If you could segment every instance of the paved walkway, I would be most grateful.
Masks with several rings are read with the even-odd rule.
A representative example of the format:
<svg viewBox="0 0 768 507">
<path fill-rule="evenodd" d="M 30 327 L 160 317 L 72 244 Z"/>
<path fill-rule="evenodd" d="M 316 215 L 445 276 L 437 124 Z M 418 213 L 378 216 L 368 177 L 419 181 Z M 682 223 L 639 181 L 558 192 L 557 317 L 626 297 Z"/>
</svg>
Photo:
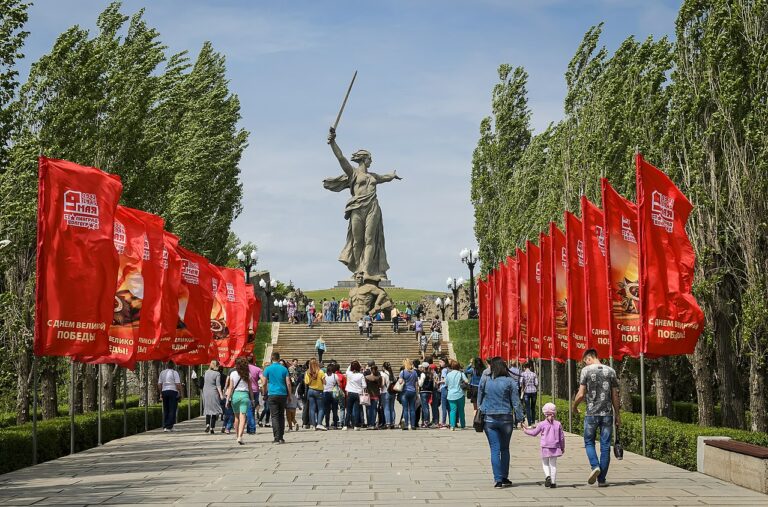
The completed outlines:
<svg viewBox="0 0 768 507">
<path fill-rule="evenodd" d="M 513 435 L 513 466 L 510 477 L 515 486 L 501 490 L 493 489 L 486 437 L 469 429 L 462 431 L 302 431 L 286 435 L 287 444 L 273 445 L 270 428 L 260 428 L 257 435 L 248 437 L 246 446 L 237 446 L 233 436 L 203 434 L 201 418 L 178 425 L 179 432 L 171 434 L 155 431 L 113 441 L 101 447 L 0 476 L 0 505 L 85 505 L 178 504 L 190 506 L 282 505 L 418 505 L 463 506 L 556 505 L 579 506 L 608 505 L 768 505 L 768 497 L 700 474 L 689 472 L 627 452 L 622 462 L 612 461 L 609 477 L 611 487 L 598 489 L 585 483 L 588 468 L 580 436 L 568 435 L 566 456 L 558 464 L 558 489 L 544 489 L 537 448 L 538 440 L 517 432 Z"/>
</svg>

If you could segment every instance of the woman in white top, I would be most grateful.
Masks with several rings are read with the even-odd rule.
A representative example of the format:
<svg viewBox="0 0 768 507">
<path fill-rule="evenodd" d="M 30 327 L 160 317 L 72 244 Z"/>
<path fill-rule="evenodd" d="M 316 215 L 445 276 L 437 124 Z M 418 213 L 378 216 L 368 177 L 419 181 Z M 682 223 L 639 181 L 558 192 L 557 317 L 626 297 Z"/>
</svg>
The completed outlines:
<svg viewBox="0 0 768 507">
<path fill-rule="evenodd" d="M 385 428 L 394 429 L 395 409 L 395 402 L 396 394 L 393 389 L 396 378 L 389 362 L 383 362 L 381 373 L 383 379 L 386 379 L 382 386 L 381 402 L 384 412 L 384 424 Z"/>
<path fill-rule="evenodd" d="M 324 380 L 323 399 L 325 407 L 325 424 L 326 428 L 331 428 L 338 429 L 339 425 L 339 416 L 338 412 L 339 404 L 339 400 L 334 397 L 334 388 L 338 387 L 340 389 L 341 385 L 337 376 L 338 366 L 336 363 L 330 363 L 326 370 L 326 376 Z M 331 412 L 333 416 L 333 426 L 328 425 L 331 421 Z"/>
<path fill-rule="evenodd" d="M 243 445 L 242 436 L 246 428 L 247 422 L 247 413 L 250 407 L 254 405 L 254 396 L 251 384 L 248 363 L 245 357 L 238 357 L 235 363 L 235 369 L 229 374 L 230 384 L 227 393 L 227 403 L 231 405 L 235 414 L 235 423 L 234 425 L 238 444 Z"/>
<path fill-rule="evenodd" d="M 356 430 L 360 430 L 362 423 L 362 415 L 360 401 L 360 396 L 364 391 L 366 387 L 365 377 L 361 370 L 361 364 L 357 361 L 353 361 L 350 365 L 346 373 L 347 384 L 346 387 L 347 397 L 346 420 L 344 430 L 348 427 L 352 427 Z"/>
</svg>

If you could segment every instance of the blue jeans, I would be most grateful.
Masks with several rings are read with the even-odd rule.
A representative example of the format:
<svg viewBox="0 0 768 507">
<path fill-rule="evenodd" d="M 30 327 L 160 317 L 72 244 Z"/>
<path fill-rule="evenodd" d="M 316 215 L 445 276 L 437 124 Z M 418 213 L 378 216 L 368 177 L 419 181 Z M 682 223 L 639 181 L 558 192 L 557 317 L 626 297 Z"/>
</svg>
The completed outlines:
<svg viewBox="0 0 768 507">
<path fill-rule="evenodd" d="M 393 394 L 388 392 L 385 392 L 380 395 L 380 402 L 383 407 L 384 411 L 384 422 L 386 425 L 390 425 L 394 424 L 395 414 L 394 406 L 395 398 Z"/>
<path fill-rule="evenodd" d="M 315 389 L 308 389 L 309 414 L 310 424 L 312 426 L 322 425 L 325 413 L 324 407 L 323 392 Z"/>
<path fill-rule="evenodd" d="M 376 424 L 378 409 L 378 400 L 371 397 L 370 401 L 370 405 L 366 407 L 367 413 L 367 428 L 375 428 Z"/>
<path fill-rule="evenodd" d="M 312 327 L 313 321 L 311 312 L 307 311 L 306 313 L 307 317 L 308 327 Z"/>
<path fill-rule="evenodd" d="M 525 393 L 523 396 L 523 402 L 528 423 L 528 425 L 533 425 L 535 420 L 535 415 L 537 397 L 537 393 Z"/>
<path fill-rule="evenodd" d="M 335 399 L 332 392 L 328 391 L 329 392 L 323 392 L 324 412 L 325 416 L 325 423 L 326 427 L 330 427 L 331 417 L 331 413 L 333 416 L 333 427 L 337 427 L 339 420 L 338 408 L 339 408 L 338 400 Z"/>
<path fill-rule="evenodd" d="M 509 448 L 514 425 L 513 416 L 505 414 L 486 415 L 484 431 L 486 435 L 489 445 L 492 468 L 495 482 L 500 482 L 508 478 L 510 462 L 510 452 Z"/>
<path fill-rule="evenodd" d="M 175 390 L 164 390 L 162 393 L 162 397 L 164 420 L 163 429 L 172 429 L 176 421 L 178 403 L 179 399 L 179 393 Z"/>
<path fill-rule="evenodd" d="M 350 311 L 348 310 L 342 310 L 342 320 L 345 321 L 349 322 L 350 320 Z"/>
<path fill-rule="evenodd" d="M 598 477 L 598 483 L 605 483 L 610 461 L 610 451 L 613 427 L 613 416 L 585 416 L 584 421 L 584 441 L 586 453 L 592 469 L 599 467 L 601 471 Z M 595 443 L 596 433 L 599 430 L 600 437 L 600 456 L 599 460 L 596 452 Z"/>
<path fill-rule="evenodd" d="M 449 409 L 447 395 L 447 388 L 441 388 L 440 392 L 441 408 L 442 406 L 441 415 L 441 421 L 443 425 L 447 425 L 448 421 Z"/>
<path fill-rule="evenodd" d="M 415 409 L 415 404 L 416 392 L 412 391 L 404 391 L 402 394 L 403 413 L 405 428 L 414 427 L 416 426 Z"/>
<path fill-rule="evenodd" d="M 426 425 L 430 423 L 430 410 L 429 399 L 431 392 L 420 392 L 422 414 L 421 419 L 422 425 Z"/>
<path fill-rule="evenodd" d="M 224 399 L 221 400 L 222 412 L 222 430 L 231 430 L 233 426 L 234 418 L 234 413 L 231 407 L 227 407 L 226 403 Z"/>
<path fill-rule="evenodd" d="M 350 392 L 347 394 L 346 417 L 345 424 L 349 427 L 360 427 L 362 424 L 362 417 L 361 406 L 359 402 L 359 393 Z"/>
<path fill-rule="evenodd" d="M 248 434 L 255 433 L 256 429 L 255 412 L 255 407 L 258 402 L 258 398 L 254 397 L 255 403 L 251 404 L 246 413 L 247 419 L 247 423 L 246 430 Z"/>
</svg>

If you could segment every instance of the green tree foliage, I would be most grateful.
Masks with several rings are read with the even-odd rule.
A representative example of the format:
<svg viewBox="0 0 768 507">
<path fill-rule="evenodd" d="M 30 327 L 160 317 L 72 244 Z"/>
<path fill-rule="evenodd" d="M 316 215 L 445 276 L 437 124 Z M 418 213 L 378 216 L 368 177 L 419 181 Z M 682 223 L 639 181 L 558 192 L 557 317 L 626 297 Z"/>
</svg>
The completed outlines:
<svg viewBox="0 0 768 507">
<path fill-rule="evenodd" d="M 606 176 L 627 198 L 635 198 L 634 153 L 636 149 L 668 173 L 695 204 L 688 230 L 698 258 L 694 289 L 705 312 L 708 326 L 694 354 L 688 358 L 696 390 L 700 425 L 714 423 L 714 388 L 718 390 L 725 424 L 744 428 L 747 397 L 753 430 L 767 431 L 765 382 L 768 333 L 768 157 L 766 122 L 768 115 L 768 3 L 763 0 L 686 0 L 681 7 L 677 20 L 676 41 L 627 38 L 612 54 L 600 45 L 601 24 L 588 30 L 564 73 L 567 87 L 563 119 L 524 143 L 511 145 L 497 142 L 502 106 L 510 118 L 520 113 L 515 101 L 498 100 L 506 84 L 494 86 L 493 117 L 483 119 L 472 168 L 472 200 L 475 207 L 475 228 L 485 272 L 527 239 L 534 240 L 551 220 L 561 225 L 563 209 L 578 211 L 580 194 L 600 203 L 599 179 Z M 652 366 L 658 384 L 671 363 Z M 749 370 L 749 386 L 745 385 L 743 368 Z M 659 384 L 656 394 L 666 395 Z"/>
<path fill-rule="evenodd" d="M 203 254 L 216 264 L 226 262 L 230 252 L 230 225 L 241 209 L 242 190 L 239 181 L 239 162 L 248 134 L 236 126 L 240 118 L 238 99 L 229 92 L 224 58 L 206 42 L 193 66 L 184 53 L 167 56 L 158 32 L 147 24 L 141 10 L 130 16 L 122 14 L 120 2 L 111 3 L 98 17 L 96 35 L 76 25 L 59 35 L 50 52 L 35 62 L 12 107 L 5 107 L 16 88 L 13 66 L 25 34 L 19 30 L 26 17 L 26 6 L 16 1 L 0 0 L 0 126 L 10 126 L 10 141 L 0 137 L 0 160 L 0 232 L 13 243 L 2 251 L 0 293 L 1 344 L 10 348 L 19 366 L 17 408 L 23 421 L 26 417 L 33 312 L 37 171 L 37 155 L 67 159 L 120 175 L 124 186 L 121 203 L 164 216 L 168 228 L 180 236 L 182 244 Z M 54 390 L 57 373 L 56 359 L 40 364 L 44 382 Z"/>
</svg>

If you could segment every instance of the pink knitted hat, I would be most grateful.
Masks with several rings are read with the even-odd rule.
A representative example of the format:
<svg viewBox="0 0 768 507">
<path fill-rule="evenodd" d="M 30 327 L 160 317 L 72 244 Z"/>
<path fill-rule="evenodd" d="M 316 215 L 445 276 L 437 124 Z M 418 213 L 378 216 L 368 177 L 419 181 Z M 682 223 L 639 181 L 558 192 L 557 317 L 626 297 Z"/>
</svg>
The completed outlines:
<svg viewBox="0 0 768 507">
<path fill-rule="evenodd" d="M 554 416 L 556 413 L 556 406 L 552 403 L 546 403 L 542 408 L 543 413 L 547 416 L 552 415 Z"/>
</svg>

